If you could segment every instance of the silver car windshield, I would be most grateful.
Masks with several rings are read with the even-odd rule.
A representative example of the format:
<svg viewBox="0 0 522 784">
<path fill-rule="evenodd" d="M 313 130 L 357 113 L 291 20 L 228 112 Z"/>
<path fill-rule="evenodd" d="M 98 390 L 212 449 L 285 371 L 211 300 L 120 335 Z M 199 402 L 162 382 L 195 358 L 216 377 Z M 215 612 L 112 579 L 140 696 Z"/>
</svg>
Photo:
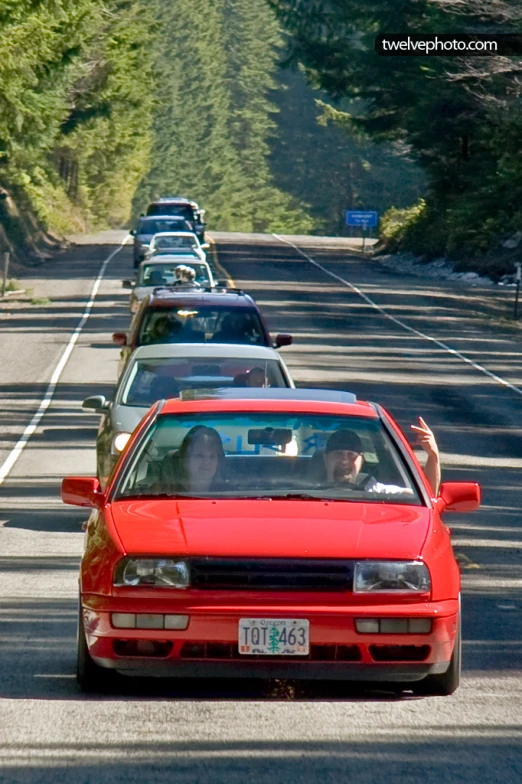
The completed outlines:
<svg viewBox="0 0 522 784">
<path fill-rule="evenodd" d="M 176 280 L 175 269 L 179 266 L 180 262 L 176 261 L 171 264 L 165 262 L 158 264 L 151 263 L 142 266 L 140 272 L 138 286 L 151 286 L 172 285 Z M 185 266 L 189 266 L 196 272 L 196 282 L 203 286 L 210 286 L 211 282 L 208 272 L 207 266 L 203 263 L 191 262 L 186 262 Z"/>
<path fill-rule="evenodd" d="M 410 470 L 379 420 L 357 417 L 336 417 L 322 414 L 240 413 L 161 415 L 149 431 L 135 454 L 131 454 L 116 493 L 118 498 L 141 496 L 221 498 L 321 499 L 336 501 L 372 501 L 382 503 L 421 504 Z"/>
<path fill-rule="evenodd" d="M 277 360 L 261 360 L 221 357 L 175 357 L 137 360 L 133 365 L 121 395 L 120 401 L 123 405 L 134 406 L 150 406 L 159 399 L 176 397 L 184 390 L 214 389 L 220 387 L 287 387 L 287 383 Z"/>
<path fill-rule="evenodd" d="M 196 250 L 198 247 L 198 243 L 193 238 L 185 236 L 181 236 L 171 235 L 173 236 L 161 237 L 154 237 L 151 244 L 151 249 L 164 250 L 170 249 L 177 250 Z"/>
</svg>

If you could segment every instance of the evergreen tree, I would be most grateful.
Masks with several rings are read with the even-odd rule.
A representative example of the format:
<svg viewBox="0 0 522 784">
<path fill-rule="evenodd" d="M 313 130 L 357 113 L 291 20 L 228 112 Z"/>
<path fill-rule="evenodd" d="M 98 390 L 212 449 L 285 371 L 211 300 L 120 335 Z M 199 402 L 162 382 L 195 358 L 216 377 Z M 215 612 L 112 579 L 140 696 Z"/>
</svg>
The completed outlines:
<svg viewBox="0 0 522 784">
<path fill-rule="evenodd" d="M 409 241 L 419 250 L 436 253 L 461 249 L 484 250 L 495 233 L 508 232 L 520 223 L 521 212 L 513 198 L 501 203 L 499 195 L 505 195 L 507 180 L 511 180 L 518 193 L 519 178 L 514 157 L 507 159 L 504 145 L 497 145 L 505 129 L 513 143 L 518 134 L 512 135 L 522 118 L 520 76 L 521 66 L 516 58 L 458 58 L 415 56 L 383 57 L 374 52 L 375 36 L 379 33 L 403 31 L 410 33 L 516 32 L 515 22 L 521 22 L 522 10 L 518 0 L 500 0 L 490 3 L 466 0 L 376 0 L 370 4 L 357 0 L 268 0 L 292 35 L 292 57 L 305 65 L 312 80 L 326 91 L 334 101 L 348 98 L 360 101 L 359 110 L 345 113 L 344 124 L 377 140 L 399 140 L 406 143 L 428 175 L 429 188 L 426 209 L 418 213 L 415 231 L 408 231 Z M 505 175 L 501 182 L 496 173 L 502 170 Z"/>
<path fill-rule="evenodd" d="M 307 229 L 311 224 L 301 207 L 273 186 L 267 160 L 268 148 L 266 139 L 272 125 L 267 95 L 277 61 L 277 27 L 272 11 L 249 0 L 195 0 L 191 4 L 159 0 L 159 28 L 156 44 L 156 70 L 158 86 L 154 126 L 154 143 L 151 169 L 139 189 L 135 199 L 136 210 L 141 211 L 149 199 L 167 194 L 184 193 L 195 199 L 205 207 L 211 227 L 227 230 Z"/>
<path fill-rule="evenodd" d="M 67 194 L 87 219 L 118 225 L 129 216 L 132 194 L 146 167 L 152 106 L 151 99 L 153 80 L 147 45 L 152 18 L 147 0 L 7 0 L 0 6 L 0 176 L 5 187 L 17 186 L 28 195 L 44 224 L 64 228 L 62 213 L 67 211 Z"/>
</svg>

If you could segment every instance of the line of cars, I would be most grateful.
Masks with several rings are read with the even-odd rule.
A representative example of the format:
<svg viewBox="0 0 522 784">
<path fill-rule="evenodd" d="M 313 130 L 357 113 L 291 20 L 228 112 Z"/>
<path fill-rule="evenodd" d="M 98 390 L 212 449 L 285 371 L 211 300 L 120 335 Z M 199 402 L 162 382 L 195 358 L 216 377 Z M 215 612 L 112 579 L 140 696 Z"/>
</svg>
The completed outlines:
<svg viewBox="0 0 522 784">
<path fill-rule="evenodd" d="M 461 665 L 461 617 L 459 572 L 442 512 L 475 510 L 481 500 L 477 483 L 448 482 L 432 489 L 404 434 L 388 412 L 378 404 L 359 400 L 349 392 L 296 388 L 285 364 L 276 350 L 255 301 L 243 292 L 217 289 L 176 291 L 168 287 L 153 290 L 136 310 L 130 333 L 115 333 L 114 339 L 122 348 L 120 378 L 112 402 L 98 396 L 85 401 L 85 408 L 101 412 L 97 478 L 66 477 L 61 488 L 64 502 L 91 508 L 80 574 L 77 675 L 83 690 L 102 690 L 113 684 L 116 673 L 184 677 L 256 677 L 385 681 L 429 694 L 452 694 L 459 684 Z M 278 335 L 275 346 L 291 343 L 289 335 Z"/>
<path fill-rule="evenodd" d="M 97 439 L 97 476 L 105 484 L 127 439 L 148 409 L 156 400 L 203 389 L 209 390 L 226 386 L 295 387 L 290 373 L 277 349 L 292 343 L 292 337 L 286 333 L 271 337 L 262 314 L 253 298 L 241 290 L 227 288 L 224 282 L 217 280 L 196 234 L 182 228 L 178 231 L 172 230 L 149 236 L 144 260 L 140 263 L 135 280 L 123 280 L 123 286 L 131 289 L 129 304 L 132 320 L 128 331 L 113 333 L 113 342 L 121 347 L 117 384 L 111 401 L 100 395 L 93 395 L 82 403 L 84 410 L 102 414 Z M 156 209 L 165 209 L 165 199 L 149 207 L 153 220 L 187 220 L 186 215 L 154 215 Z M 188 267 L 196 273 L 191 283 L 176 279 L 177 270 Z M 178 208 L 181 199 L 168 199 L 168 205 Z M 185 205 L 196 204 L 185 199 Z"/>
</svg>

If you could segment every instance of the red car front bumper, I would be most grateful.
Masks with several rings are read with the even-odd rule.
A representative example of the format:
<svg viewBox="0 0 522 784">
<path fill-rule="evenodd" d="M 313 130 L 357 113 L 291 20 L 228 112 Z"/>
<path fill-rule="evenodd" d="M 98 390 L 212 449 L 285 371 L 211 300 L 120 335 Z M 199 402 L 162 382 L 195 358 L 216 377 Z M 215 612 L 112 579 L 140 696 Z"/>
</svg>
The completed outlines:
<svg viewBox="0 0 522 784">
<path fill-rule="evenodd" d="M 183 608 L 160 599 L 136 604 L 130 599 L 106 599 L 84 596 L 82 600 L 86 638 L 90 654 L 98 665 L 135 674 L 175 677 L 239 677 L 400 681 L 416 681 L 430 674 L 444 673 L 449 666 L 458 625 L 459 600 L 394 605 L 348 606 L 330 608 L 311 606 L 248 608 Z M 261 656 L 241 655 L 238 650 L 238 619 L 245 618 L 306 618 L 310 623 L 310 653 L 306 656 Z M 355 618 L 429 618 L 432 622 L 431 632 L 423 634 L 360 634 L 355 627 Z M 190 616 L 186 630 L 113 628 L 110 616 L 114 613 L 186 614 Z"/>
</svg>

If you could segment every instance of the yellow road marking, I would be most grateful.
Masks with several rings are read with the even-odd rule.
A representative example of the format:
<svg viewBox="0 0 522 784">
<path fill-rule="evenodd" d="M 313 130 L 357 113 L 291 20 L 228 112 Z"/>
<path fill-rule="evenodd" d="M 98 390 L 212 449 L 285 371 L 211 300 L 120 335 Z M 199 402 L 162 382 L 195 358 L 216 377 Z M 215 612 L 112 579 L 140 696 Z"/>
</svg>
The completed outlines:
<svg viewBox="0 0 522 784">
<path fill-rule="evenodd" d="M 228 273 L 219 260 L 218 255 L 216 243 L 213 239 L 208 239 L 208 241 L 212 255 L 214 264 L 216 267 L 227 280 L 227 285 L 231 288 L 235 288 L 236 285 L 233 279 Z"/>
</svg>

